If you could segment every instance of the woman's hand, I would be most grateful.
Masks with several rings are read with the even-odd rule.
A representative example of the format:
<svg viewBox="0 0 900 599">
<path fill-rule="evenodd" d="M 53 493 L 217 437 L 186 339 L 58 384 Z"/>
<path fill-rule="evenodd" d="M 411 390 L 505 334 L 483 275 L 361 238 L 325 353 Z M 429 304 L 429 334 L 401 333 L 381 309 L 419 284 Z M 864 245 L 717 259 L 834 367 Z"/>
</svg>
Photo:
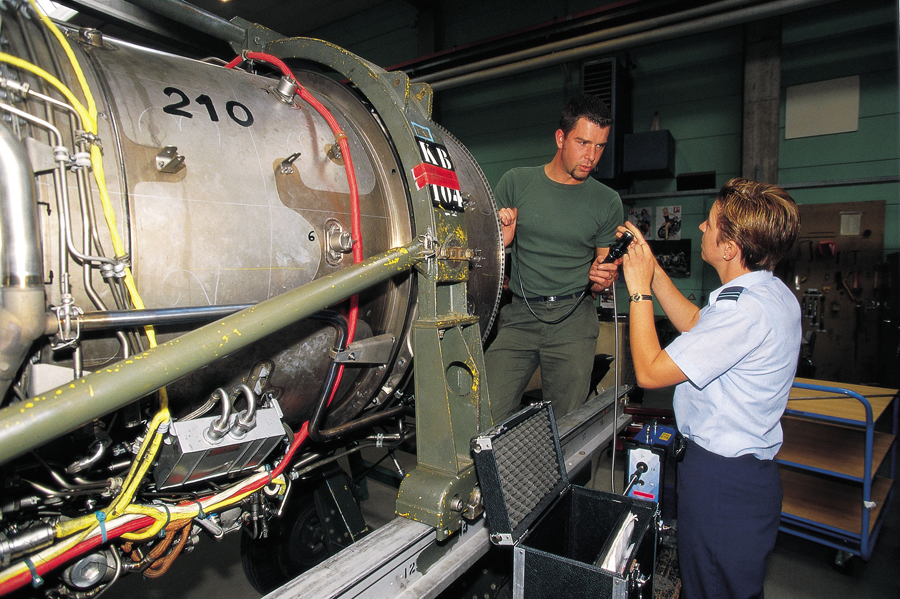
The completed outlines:
<svg viewBox="0 0 900 599">
<path fill-rule="evenodd" d="M 626 283 L 630 296 L 636 293 L 643 294 L 650 294 L 654 271 L 657 264 L 648 244 L 639 230 L 631 222 L 627 222 L 617 229 L 621 232 L 627 229 L 635 236 L 635 240 L 630 244 L 628 251 L 622 258 L 622 265 Z"/>
</svg>

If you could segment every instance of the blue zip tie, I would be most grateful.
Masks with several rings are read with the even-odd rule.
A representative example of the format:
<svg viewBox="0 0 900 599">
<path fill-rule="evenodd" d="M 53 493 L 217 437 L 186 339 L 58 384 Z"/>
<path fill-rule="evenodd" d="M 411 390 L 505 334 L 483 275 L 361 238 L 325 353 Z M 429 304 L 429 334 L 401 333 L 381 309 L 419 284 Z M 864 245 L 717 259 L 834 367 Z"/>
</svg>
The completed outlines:
<svg viewBox="0 0 900 599">
<path fill-rule="evenodd" d="M 98 511 L 94 513 L 95 518 L 98 520 L 100 527 L 102 538 L 102 542 L 105 543 L 107 542 L 107 536 L 105 522 L 106 518 L 106 514 L 102 511 Z"/>
<path fill-rule="evenodd" d="M 199 511 L 198 518 L 202 519 L 206 518 L 206 514 L 204 513 L 202 505 L 199 500 L 194 500 L 194 502 L 198 505 Z"/>
<path fill-rule="evenodd" d="M 44 581 L 38 573 L 33 563 L 29 557 L 24 558 L 24 562 L 29 569 L 32 575 L 32 585 L 35 589 L 42 585 Z"/>
</svg>

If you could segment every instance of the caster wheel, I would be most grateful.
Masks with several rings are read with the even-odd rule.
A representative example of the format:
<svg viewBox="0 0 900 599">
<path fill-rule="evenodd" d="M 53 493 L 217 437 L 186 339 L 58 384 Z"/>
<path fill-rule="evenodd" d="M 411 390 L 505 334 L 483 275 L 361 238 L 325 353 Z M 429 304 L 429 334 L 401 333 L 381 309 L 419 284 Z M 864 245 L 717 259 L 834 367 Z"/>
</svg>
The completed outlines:
<svg viewBox="0 0 900 599">
<path fill-rule="evenodd" d="M 847 576 L 851 575 L 854 570 L 853 554 L 838 550 L 831 565 L 834 570 Z"/>
</svg>

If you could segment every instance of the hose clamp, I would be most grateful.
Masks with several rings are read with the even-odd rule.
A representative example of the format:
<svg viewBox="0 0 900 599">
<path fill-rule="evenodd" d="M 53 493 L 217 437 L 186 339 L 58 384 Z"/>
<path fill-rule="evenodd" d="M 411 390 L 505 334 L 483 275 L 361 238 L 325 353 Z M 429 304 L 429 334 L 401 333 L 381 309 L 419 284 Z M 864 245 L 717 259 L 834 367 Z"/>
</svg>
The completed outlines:
<svg viewBox="0 0 900 599">
<path fill-rule="evenodd" d="M 55 351 L 68 347 L 74 347 L 78 342 L 80 338 L 81 327 L 80 316 L 83 315 L 83 310 L 74 304 L 74 297 L 70 294 L 64 294 L 62 300 L 62 305 L 55 307 L 58 323 L 57 337 L 59 341 L 50 346 Z"/>
</svg>

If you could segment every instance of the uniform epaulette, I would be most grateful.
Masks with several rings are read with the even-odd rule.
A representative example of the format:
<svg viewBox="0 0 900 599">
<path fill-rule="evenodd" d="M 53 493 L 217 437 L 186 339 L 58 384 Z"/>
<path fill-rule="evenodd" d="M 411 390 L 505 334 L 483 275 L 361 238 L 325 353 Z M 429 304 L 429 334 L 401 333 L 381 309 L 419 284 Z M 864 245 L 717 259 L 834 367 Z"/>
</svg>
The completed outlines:
<svg viewBox="0 0 900 599">
<path fill-rule="evenodd" d="M 739 297 L 745 288 L 740 286 L 734 286 L 723 289 L 717 297 L 717 301 L 726 300 L 730 300 L 737 301 Z"/>
</svg>

